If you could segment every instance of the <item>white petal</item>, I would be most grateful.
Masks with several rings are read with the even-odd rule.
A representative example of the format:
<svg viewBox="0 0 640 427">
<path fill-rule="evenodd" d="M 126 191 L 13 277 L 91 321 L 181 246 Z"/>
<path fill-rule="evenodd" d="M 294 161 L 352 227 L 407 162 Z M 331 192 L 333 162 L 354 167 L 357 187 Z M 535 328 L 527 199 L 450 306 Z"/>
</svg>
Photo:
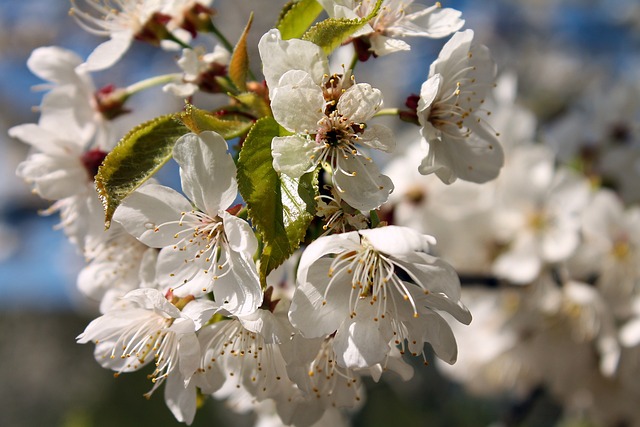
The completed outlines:
<svg viewBox="0 0 640 427">
<path fill-rule="evenodd" d="M 220 308 L 219 304 L 209 300 L 199 299 L 190 302 L 183 308 L 181 312 L 183 316 L 193 320 L 196 331 L 203 327 Z"/>
<path fill-rule="evenodd" d="M 455 32 L 461 29 L 465 22 L 461 17 L 461 12 L 457 10 L 449 8 L 439 8 L 428 13 L 422 13 L 418 12 L 408 15 L 407 19 L 411 20 L 416 27 L 416 31 L 407 31 L 404 35 L 411 36 L 423 36 L 433 38 L 441 38 L 446 37 Z"/>
<path fill-rule="evenodd" d="M 378 56 L 383 56 L 392 53 L 402 51 L 409 51 L 411 46 L 407 43 L 401 40 L 385 36 L 378 34 L 373 34 L 370 39 L 371 45 L 371 50 Z"/>
<path fill-rule="evenodd" d="M 378 90 L 365 83 L 360 83 L 352 86 L 345 91 L 340 97 L 338 101 L 337 108 L 338 113 L 353 122 L 358 123 L 363 123 L 369 120 L 382 106 L 382 93 Z"/>
<path fill-rule="evenodd" d="M 385 360 L 390 351 L 389 342 L 393 334 L 385 321 L 372 321 L 377 314 L 377 308 L 366 303 L 362 305 L 363 309 L 358 308 L 358 314 L 352 318 L 347 318 L 336 334 L 333 346 L 338 364 L 344 367 L 357 369 L 370 367 Z"/>
<path fill-rule="evenodd" d="M 246 221 L 236 217 L 226 212 L 221 212 L 225 232 L 229 246 L 233 251 L 241 253 L 246 259 L 251 259 L 255 255 L 258 245 L 258 243 L 254 233 L 251 227 Z"/>
<path fill-rule="evenodd" d="M 514 247 L 497 258 L 493 265 L 494 274 L 501 278 L 505 278 L 519 284 L 525 284 L 534 280 L 540 271 L 542 264 L 535 244 L 530 237 L 524 237 L 515 242 Z"/>
<path fill-rule="evenodd" d="M 381 174 L 376 164 L 372 161 L 359 154 L 354 155 L 350 153 L 346 153 L 342 156 L 338 156 L 337 162 L 338 166 L 332 177 L 334 184 L 340 192 L 341 198 L 351 206 L 361 211 L 367 211 L 375 209 L 387 201 L 389 194 L 393 191 L 394 187 L 391 179 L 386 176 Z"/>
<path fill-rule="evenodd" d="M 154 184 L 150 184 L 141 187 L 127 196 L 116 210 L 114 214 L 113 219 L 120 224 L 132 235 L 149 246 L 159 248 L 177 243 L 175 234 L 185 229 L 177 224 L 181 217 L 181 212 L 189 212 L 192 208 L 188 201 L 181 194 L 170 188 Z M 164 225 L 166 223 L 173 223 Z"/>
<path fill-rule="evenodd" d="M 277 86 L 271 90 L 271 107 L 276 121 L 289 131 L 304 134 L 315 134 L 318 127 L 318 122 L 324 115 L 325 100 L 322 89 L 306 71 L 292 70 L 285 73 L 280 79 Z"/>
<path fill-rule="evenodd" d="M 620 330 L 620 341 L 624 346 L 629 347 L 633 347 L 637 346 L 640 342 L 640 318 L 635 318 L 630 321 L 623 326 Z"/>
<path fill-rule="evenodd" d="M 133 35 L 127 31 L 112 33 L 110 40 L 107 41 L 97 46 L 87 59 L 85 63 L 80 66 L 80 70 L 93 71 L 98 71 L 106 69 L 115 64 L 126 52 L 129 48 L 133 39 Z"/>
<path fill-rule="evenodd" d="M 238 316 L 248 314 L 254 312 L 262 304 L 263 294 L 254 260 L 247 260 L 240 254 L 233 252 L 229 252 L 226 256 L 230 264 L 230 271 L 226 274 L 213 281 L 213 291 L 215 301 L 232 314 Z"/>
<path fill-rule="evenodd" d="M 179 338 L 178 350 L 179 352 L 179 370 L 182 377 L 186 380 L 190 379 L 199 367 L 200 366 L 201 354 L 199 342 L 197 338 L 192 319 L 177 319 L 172 328 L 178 321 L 183 320 L 182 323 L 189 324 L 189 332 L 182 334 Z"/>
<path fill-rule="evenodd" d="M 417 251 L 426 252 L 429 250 L 431 244 L 435 244 L 435 240 L 432 236 L 425 235 L 411 228 L 398 226 L 387 226 L 374 229 L 360 230 L 359 233 L 363 236 L 379 251 L 387 254 L 398 255 L 410 253 Z"/>
<path fill-rule="evenodd" d="M 457 346 L 452 330 L 445 320 L 437 314 L 432 312 L 421 312 L 420 317 L 415 321 L 408 324 L 409 334 L 409 340 L 408 344 L 411 351 L 418 354 L 422 349 L 422 344 L 414 347 L 412 340 L 429 343 L 438 357 L 450 365 L 456 362 L 458 353 Z"/>
<path fill-rule="evenodd" d="M 320 237 L 308 246 L 304 251 L 300 259 L 297 276 L 297 280 L 300 285 L 307 281 L 307 273 L 309 269 L 320 258 L 325 255 L 332 254 L 336 254 L 342 252 L 347 252 L 351 250 L 358 250 L 360 247 L 360 237 L 357 232 L 350 232 Z"/>
<path fill-rule="evenodd" d="M 358 142 L 369 147 L 389 153 L 395 151 L 396 143 L 393 131 L 386 126 L 378 124 L 374 124 L 372 125 L 368 125 L 362 135 L 358 140 Z"/>
<path fill-rule="evenodd" d="M 433 150 L 435 161 L 440 167 L 436 174 L 440 177 L 439 170 L 443 175 L 443 182 L 447 183 L 451 180 L 450 176 L 477 183 L 484 183 L 497 177 L 504 162 L 504 154 L 501 146 L 495 137 L 487 132 L 480 132 L 483 126 L 473 126 L 472 134 L 468 138 L 456 139 L 443 135 L 441 143 L 437 141 L 430 144 L 430 151 Z M 485 136 L 489 139 L 481 139 Z"/>
<path fill-rule="evenodd" d="M 272 141 L 272 146 L 273 166 L 275 170 L 294 178 L 298 178 L 307 172 L 313 170 L 314 166 L 313 157 L 316 146 L 316 143 L 302 136 L 294 135 L 295 136 L 278 137 L 274 137 Z"/>
<path fill-rule="evenodd" d="M 45 153 L 53 155 L 64 155 L 68 156 L 74 154 L 80 155 L 82 151 L 81 141 L 76 142 L 72 140 L 62 139 L 58 132 L 53 132 L 38 125 L 34 124 L 24 124 L 10 128 L 8 133 L 11 137 L 20 139 L 22 141 Z"/>
<path fill-rule="evenodd" d="M 464 31 L 455 33 L 443 47 L 436 61 L 431 65 L 429 75 L 441 74 L 444 76 L 449 76 L 454 75 L 457 70 L 465 68 L 468 61 L 468 53 L 472 44 L 474 35 L 473 31 L 469 29 Z"/>
<path fill-rule="evenodd" d="M 195 244 L 186 245 L 183 243 L 175 242 L 179 244 L 172 246 L 168 246 L 161 250 L 158 257 L 157 270 L 157 280 L 160 285 L 164 287 L 172 288 L 175 295 L 180 297 L 184 297 L 189 295 L 200 296 L 210 291 L 212 285 L 213 273 L 205 273 L 211 266 L 211 262 L 206 262 L 205 257 L 201 256 L 199 252 L 200 246 Z"/>
<path fill-rule="evenodd" d="M 218 133 L 207 131 L 197 135 L 192 133 L 182 136 L 176 143 L 173 150 L 173 157 L 180 166 L 180 173 L 182 188 L 187 197 L 201 210 L 211 216 L 217 215 L 219 211 L 228 208 L 237 197 L 236 168 L 234 161 L 227 151 L 227 143 Z"/>
<path fill-rule="evenodd" d="M 75 72 L 75 68 L 82 63 L 82 59 L 72 51 L 55 46 L 41 47 L 34 50 L 27 61 L 27 66 L 34 74 L 44 80 L 62 85 L 76 82 L 79 79 Z"/>
<path fill-rule="evenodd" d="M 180 311 L 168 301 L 163 293 L 157 289 L 151 288 L 141 288 L 139 289 L 135 289 L 127 293 L 123 298 L 133 302 L 146 310 L 158 312 L 158 311 L 162 312 L 171 317 L 177 319 L 181 317 Z"/>
<path fill-rule="evenodd" d="M 178 97 L 182 98 L 186 98 L 192 96 L 197 92 L 199 88 L 196 84 L 190 83 L 170 83 L 162 87 L 164 92 L 168 92 Z"/>
<path fill-rule="evenodd" d="M 427 79 L 422 85 L 421 87 L 419 103 L 417 111 L 418 113 L 418 117 L 422 126 L 429 120 L 430 108 L 432 106 L 433 102 L 439 93 L 442 85 L 443 77 L 439 74 L 435 74 Z"/>
<path fill-rule="evenodd" d="M 263 71 L 267 85 L 271 89 L 276 87 L 281 76 L 289 70 L 300 70 L 308 72 L 315 83 L 320 84 L 324 74 L 328 74 L 329 67 L 326 56 L 320 47 L 310 42 L 296 39 L 286 40 L 282 40 L 278 30 L 273 29 L 263 35 L 258 45 L 260 55 L 263 65 Z"/>
<path fill-rule="evenodd" d="M 63 156 L 52 156 L 41 153 L 33 153 L 28 159 L 18 165 L 16 172 L 17 176 L 34 185 L 34 191 L 43 198 L 50 200 L 58 200 L 76 195 L 85 191 L 89 182 L 90 184 L 88 173 L 77 157 Z"/>
<path fill-rule="evenodd" d="M 291 322 L 302 334 L 306 338 L 323 337 L 336 331 L 350 313 L 349 308 L 351 285 L 350 277 L 343 272 L 338 273 L 331 277 L 328 274 L 332 259 L 325 258 L 316 261 L 306 275 L 307 281 L 299 285 L 294 294 L 289 313 L 289 318 Z"/>
<path fill-rule="evenodd" d="M 179 422 L 183 422 L 189 425 L 193 422 L 197 407 L 197 393 L 195 385 L 189 385 L 185 387 L 183 378 L 176 373 L 168 375 L 165 385 L 165 403 L 175 417 Z"/>
</svg>

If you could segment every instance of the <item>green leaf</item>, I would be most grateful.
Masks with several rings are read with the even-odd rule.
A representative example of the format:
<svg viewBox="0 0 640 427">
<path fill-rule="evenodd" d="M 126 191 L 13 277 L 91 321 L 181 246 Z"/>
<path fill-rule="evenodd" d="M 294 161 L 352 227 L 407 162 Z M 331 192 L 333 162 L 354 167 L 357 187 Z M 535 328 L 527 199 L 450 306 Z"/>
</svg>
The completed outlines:
<svg viewBox="0 0 640 427">
<path fill-rule="evenodd" d="M 264 285 L 267 275 L 286 260 L 299 246 L 315 213 L 315 197 L 318 191 L 317 173 L 309 173 L 298 179 L 279 174 L 274 170 L 271 149 L 272 138 L 280 135 L 280 126 L 272 117 L 266 117 L 257 121 L 244 142 L 239 158 L 237 175 L 239 191 L 247 204 L 250 220 L 261 235 L 264 247 L 260 255 L 259 266 L 261 280 Z"/>
<path fill-rule="evenodd" d="M 317 0 L 298 0 L 300 1 L 291 2 L 286 5 L 281 14 L 280 19 L 276 27 L 280 31 L 282 39 L 300 38 L 323 10 L 323 8 Z"/>
<path fill-rule="evenodd" d="M 177 119 L 177 115 L 172 114 L 159 117 L 138 126 L 129 132 L 105 158 L 96 175 L 96 187 L 102 201 L 105 211 L 105 227 L 109 227 L 114 212 L 124 198 L 157 172 L 171 157 L 173 147 L 177 139 L 183 135 L 189 133 L 189 129 Z"/>
<path fill-rule="evenodd" d="M 245 92 L 232 97 L 236 100 L 244 107 L 246 111 L 258 118 L 269 116 L 272 116 L 272 114 L 270 106 L 266 99 L 254 92 Z"/>
<path fill-rule="evenodd" d="M 336 48 L 344 42 L 354 33 L 360 29 L 378 14 L 382 4 L 382 0 L 378 0 L 375 6 L 369 15 L 360 19 L 330 18 L 320 22 L 311 28 L 304 34 L 302 38 L 312 42 L 323 48 L 324 52 L 328 55 Z"/>
<path fill-rule="evenodd" d="M 205 131 L 214 131 L 218 133 L 225 139 L 232 139 L 246 134 L 253 125 L 254 121 L 245 117 L 233 114 L 231 119 L 225 118 L 197 108 L 189 104 L 184 112 L 180 113 L 178 117 L 182 122 L 191 132 L 198 133 Z"/>
<path fill-rule="evenodd" d="M 253 18 L 253 13 L 251 13 L 247 24 L 239 40 L 234 49 L 229 66 L 229 77 L 235 86 L 241 91 L 246 91 L 247 88 L 246 83 L 249 65 L 249 57 L 247 51 L 247 36 L 252 24 Z"/>
</svg>

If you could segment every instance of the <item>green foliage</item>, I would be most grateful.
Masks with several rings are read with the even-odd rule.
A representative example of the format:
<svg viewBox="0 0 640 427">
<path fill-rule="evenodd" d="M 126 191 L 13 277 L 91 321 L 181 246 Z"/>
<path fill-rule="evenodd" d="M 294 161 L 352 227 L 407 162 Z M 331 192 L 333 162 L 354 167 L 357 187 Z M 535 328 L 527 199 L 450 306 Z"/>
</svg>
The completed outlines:
<svg viewBox="0 0 640 427">
<path fill-rule="evenodd" d="M 321 5 L 315 0 L 296 0 L 288 3 L 283 9 L 276 27 L 280 31 L 282 39 L 300 38 L 316 19 L 323 9 Z"/>
<path fill-rule="evenodd" d="M 286 260 L 299 246 L 315 213 L 315 197 L 318 191 L 317 173 L 309 173 L 297 180 L 277 173 L 273 167 L 273 160 L 271 152 L 271 142 L 273 137 L 281 135 L 281 128 L 273 118 L 265 117 L 256 122 L 245 141 L 239 157 L 237 178 L 240 193 L 247 204 L 250 220 L 260 233 L 264 246 L 260 255 L 259 266 L 261 280 L 264 286 L 267 275 Z"/>
<path fill-rule="evenodd" d="M 157 172 L 171 157 L 174 144 L 179 137 L 189 132 L 189 129 L 178 120 L 175 115 L 165 115 L 139 125 L 129 132 L 105 158 L 96 175 L 96 187 L 102 201 L 105 211 L 105 227 L 109 227 L 114 212 L 124 198 Z"/>
<path fill-rule="evenodd" d="M 245 92 L 232 97 L 240 104 L 240 106 L 242 109 L 257 118 L 268 116 L 272 116 L 272 114 L 270 106 L 266 99 L 254 92 Z"/>
<path fill-rule="evenodd" d="M 246 91 L 247 88 L 246 83 L 249 67 L 249 59 L 247 51 L 247 36 L 253 21 L 253 12 L 250 16 L 246 26 L 239 40 L 234 49 L 229 66 L 229 77 L 235 86 L 241 91 Z"/>
<path fill-rule="evenodd" d="M 218 116 L 207 111 L 201 110 L 189 104 L 185 111 L 177 116 L 189 130 L 194 133 L 200 133 L 204 131 L 214 131 L 218 133 L 226 139 L 230 139 L 242 136 L 246 134 L 254 123 L 252 120 L 240 115 L 231 114 L 228 116 Z"/>
<path fill-rule="evenodd" d="M 360 29 L 372 19 L 376 17 L 381 8 L 382 0 L 378 0 L 375 7 L 368 16 L 360 19 L 330 18 L 320 22 L 311 28 L 304 34 L 302 38 L 312 42 L 322 47 L 324 51 L 327 55 L 344 42 L 354 33 Z"/>
</svg>

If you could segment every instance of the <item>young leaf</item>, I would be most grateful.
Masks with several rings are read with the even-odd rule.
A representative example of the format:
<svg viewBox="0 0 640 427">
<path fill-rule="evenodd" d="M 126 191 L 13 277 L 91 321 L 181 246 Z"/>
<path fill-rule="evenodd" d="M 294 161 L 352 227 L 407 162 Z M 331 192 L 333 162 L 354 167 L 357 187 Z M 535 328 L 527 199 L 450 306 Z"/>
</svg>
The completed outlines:
<svg viewBox="0 0 640 427">
<path fill-rule="evenodd" d="M 309 173 L 299 179 L 295 179 L 279 174 L 274 170 L 271 149 L 272 138 L 280 134 L 280 126 L 272 117 L 265 117 L 257 121 L 244 142 L 239 158 L 237 175 L 239 191 L 247 204 L 250 219 L 261 235 L 264 247 L 260 255 L 260 272 L 261 280 L 264 284 L 268 274 L 287 259 L 299 246 L 315 213 L 315 197 L 317 193 L 317 174 Z"/>
<path fill-rule="evenodd" d="M 272 116 L 271 108 L 267 101 L 264 97 L 259 95 L 254 92 L 245 92 L 232 97 L 250 113 L 259 118 L 267 116 Z"/>
<path fill-rule="evenodd" d="M 249 65 L 249 59 L 247 51 L 247 36 L 252 24 L 253 18 L 253 13 L 251 13 L 247 24 L 239 40 L 234 49 L 229 66 L 229 77 L 235 86 L 241 91 L 246 91 L 246 83 Z"/>
<path fill-rule="evenodd" d="M 246 134 L 254 123 L 251 119 L 245 118 L 241 119 L 240 115 L 233 119 L 222 118 L 214 114 L 197 108 L 189 104 L 184 112 L 179 114 L 178 117 L 182 122 L 191 132 L 198 133 L 205 131 L 214 131 L 218 133 L 225 139 L 232 139 Z"/>
<path fill-rule="evenodd" d="M 189 133 L 189 129 L 178 120 L 176 115 L 170 114 L 153 119 L 138 126 L 129 132 L 105 158 L 96 175 L 96 187 L 102 201 L 105 211 L 105 227 L 109 227 L 114 212 L 124 198 L 157 172 L 171 157 L 174 144 L 180 136 Z"/>
<path fill-rule="evenodd" d="M 281 34 L 282 39 L 300 38 L 318 16 L 322 12 L 323 8 L 317 0 L 299 0 L 286 5 L 281 14 L 277 27 Z"/>
<path fill-rule="evenodd" d="M 376 5 L 368 16 L 360 19 L 330 18 L 320 22 L 311 28 L 304 34 L 302 38 L 312 42 L 323 48 L 324 52 L 328 55 L 336 48 L 344 42 L 354 33 L 360 29 L 378 14 L 382 4 L 382 0 L 377 0 Z"/>
</svg>

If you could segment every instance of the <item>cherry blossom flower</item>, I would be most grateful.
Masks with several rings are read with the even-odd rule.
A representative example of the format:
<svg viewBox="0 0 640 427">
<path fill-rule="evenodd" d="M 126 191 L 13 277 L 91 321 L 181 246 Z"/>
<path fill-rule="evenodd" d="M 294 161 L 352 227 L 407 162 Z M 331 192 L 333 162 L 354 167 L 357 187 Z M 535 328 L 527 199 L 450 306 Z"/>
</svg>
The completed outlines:
<svg viewBox="0 0 640 427">
<path fill-rule="evenodd" d="M 78 343 L 96 342 L 96 348 L 94 353 L 97 361 L 104 367 L 120 373 L 136 371 L 154 361 L 155 368 L 151 376 L 154 385 L 147 395 L 149 397 L 166 379 L 165 398 L 169 407 L 180 421 L 192 422 L 196 409 L 196 390 L 186 387 L 199 366 L 201 356 L 199 343 L 196 334 L 196 324 L 194 320 L 200 315 L 199 306 L 193 302 L 186 304 L 182 311 L 165 298 L 159 290 L 150 288 L 133 290 L 123 297 L 123 304 L 116 306 L 90 323 L 82 334 L 77 337 Z"/>
<path fill-rule="evenodd" d="M 271 105 L 275 120 L 294 135 L 274 138 L 272 142 L 273 165 L 276 170 L 292 177 L 298 177 L 322 164 L 330 165 L 332 173 L 332 182 L 339 192 L 342 199 L 354 208 L 363 211 L 377 208 L 386 200 L 393 187 L 391 180 L 380 173 L 378 168 L 372 160 L 360 152 L 359 145 L 390 152 L 396 147 L 390 129 L 378 124 L 370 125 L 365 124 L 382 106 L 381 92 L 364 83 L 357 84 L 350 75 L 330 75 L 326 59 L 320 47 L 310 42 L 299 40 L 281 40 L 278 30 L 272 30 L 263 36 L 259 44 L 260 54 L 264 64 L 264 71 L 270 91 Z"/>
<path fill-rule="evenodd" d="M 619 318 L 626 318 L 630 312 L 632 299 L 637 290 L 637 283 L 640 278 L 640 211 L 638 207 L 625 208 L 619 196 L 610 190 L 600 189 L 592 198 L 582 214 L 582 230 L 583 241 L 571 262 L 572 272 L 586 278 L 596 277 L 595 283 Z"/>
<path fill-rule="evenodd" d="M 335 333 L 333 346 L 339 366 L 351 368 L 367 368 L 384 361 L 391 351 L 391 345 L 400 345 L 403 351 L 407 348 L 414 355 L 423 354 L 424 343 L 429 342 L 439 357 L 450 363 L 455 363 L 457 351 L 455 340 L 448 325 L 435 310 L 447 311 L 462 323 L 469 323 L 472 317 L 459 300 L 460 287 L 457 275 L 448 264 L 425 253 L 433 239 L 405 227 L 389 226 L 382 228 L 358 231 L 322 237 L 312 243 L 302 255 L 298 272 L 298 286 L 293 298 L 289 315 L 292 323 L 306 338 L 323 337 Z"/>
<path fill-rule="evenodd" d="M 230 54 L 224 47 L 217 45 L 211 53 L 205 53 L 204 48 L 200 47 L 193 49 L 183 49 L 182 57 L 178 60 L 178 64 L 183 71 L 181 82 L 175 82 L 167 84 L 163 88 L 164 91 L 169 92 L 179 97 L 189 97 L 193 95 L 200 89 L 213 92 L 221 90 L 216 85 L 214 78 L 226 74 L 226 68 L 230 60 Z"/>
<path fill-rule="evenodd" d="M 257 247 L 256 238 L 248 223 L 227 211 L 237 197 L 236 169 L 224 139 L 213 131 L 200 134 L 188 134 L 180 138 L 174 147 L 173 156 L 180 166 L 182 189 L 189 199 L 174 190 L 164 186 L 151 184 L 142 187 L 128 196 L 116 211 L 113 219 L 122 224 L 127 231 L 149 246 L 161 249 L 158 259 L 157 281 L 162 286 L 171 286 L 177 296 L 196 295 L 212 292 L 216 301 L 232 314 L 252 313 L 262 302 L 262 293 L 253 257 Z"/>
<path fill-rule="evenodd" d="M 493 272 L 499 277 L 507 279 L 515 283 L 525 284 L 534 280 L 540 272 L 545 264 L 556 263 L 566 260 L 574 253 L 580 241 L 580 216 L 589 199 L 589 181 L 566 169 L 555 170 L 553 153 L 543 146 L 523 146 L 515 150 L 509 164 L 500 180 L 495 212 L 493 216 L 496 239 L 505 248 L 494 261 Z"/>
<path fill-rule="evenodd" d="M 27 159 L 18 165 L 16 174 L 32 186 L 32 191 L 41 197 L 55 202 L 43 213 L 50 214 L 60 212 L 61 221 L 60 225 L 72 242 L 82 250 L 88 245 L 98 244 L 104 235 L 102 219 L 94 214 L 101 211 L 101 204 L 94 187 L 93 181 L 99 165 L 107 154 L 99 148 L 92 148 L 91 140 L 74 120 L 68 119 L 63 126 L 58 126 L 56 121 L 45 120 L 38 124 L 24 124 L 15 126 L 9 130 L 9 135 L 31 145 L 34 149 Z"/>
<path fill-rule="evenodd" d="M 356 43 L 363 43 L 365 48 L 376 56 L 380 56 L 399 51 L 410 50 L 410 45 L 399 38 L 411 37 L 444 38 L 463 27 L 465 21 L 460 18 L 461 12 L 448 8 L 443 9 L 440 3 L 436 2 L 433 6 L 427 7 L 418 4 L 414 4 L 413 0 L 384 0 L 380 12 L 362 29 L 355 34 Z M 318 0 L 332 18 L 361 19 L 369 16 L 376 4 L 375 0 L 358 1 L 354 0 Z"/>
<path fill-rule="evenodd" d="M 455 34 L 445 45 L 436 60 L 431 65 L 428 79 L 422 84 L 417 112 L 421 128 L 421 133 L 428 150 L 427 154 L 418 170 L 423 174 L 435 173 L 444 183 L 449 184 L 459 178 L 465 180 L 480 183 L 493 179 L 497 176 L 503 163 L 503 152 L 495 133 L 488 125 L 484 118 L 488 114 L 482 108 L 496 74 L 495 66 L 486 47 L 473 43 L 473 31 L 467 30 Z"/>
</svg>

